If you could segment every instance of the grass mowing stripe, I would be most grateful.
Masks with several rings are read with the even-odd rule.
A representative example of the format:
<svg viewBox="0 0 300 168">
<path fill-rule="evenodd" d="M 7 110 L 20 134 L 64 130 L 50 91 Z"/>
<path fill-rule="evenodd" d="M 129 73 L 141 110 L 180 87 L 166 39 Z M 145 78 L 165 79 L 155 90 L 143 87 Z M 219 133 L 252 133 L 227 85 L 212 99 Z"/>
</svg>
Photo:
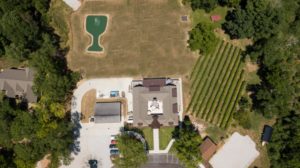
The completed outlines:
<svg viewBox="0 0 300 168">
<path fill-rule="evenodd" d="M 221 44 L 221 48 L 220 46 L 219 50 L 216 50 L 213 55 L 210 55 L 204 56 L 203 64 L 200 65 L 203 66 L 199 68 L 202 68 L 199 70 L 201 71 L 196 74 L 198 75 L 195 75 L 196 79 L 192 80 L 192 84 L 191 88 L 193 88 L 190 90 L 193 90 L 198 87 L 199 82 L 202 77 L 203 73 L 206 73 L 204 72 L 208 69 L 204 68 L 209 64 L 210 60 L 213 60 L 219 52 L 220 50 L 224 49 L 224 48 L 226 44 L 227 43 L 223 42 Z M 195 86 L 196 83 L 196 88 Z"/>
<path fill-rule="evenodd" d="M 242 70 L 240 60 L 239 58 L 239 62 L 236 67 L 235 71 L 234 71 L 231 73 L 229 78 L 227 82 L 226 83 L 225 87 L 220 98 L 220 100 L 217 104 L 217 105 L 214 116 L 212 120 L 212 123 L 217 123 L 218 119 L 218 118 L 220 115 L 221 108 L 223 108 L 223 105 L 225 101 L 225 99 L 233 82 L 236 80 L 234 79 L 239 77 L 235 74 L 239 74 Z"/>
<path fill-rule="evenodd" d="M 218 78 L 219 80 L 220 74 L 220 73 L 224 65 L 227 61 L 225 60 L 229 60 L 226 58 L 233 53 L 233 50 L 231 49 L 234 49 L 233 45 L 229 45 L 231 46 L 225 51 L 221 54 L 221 60 L 217 65 L 215 69 L 213 70 L 214 74 L 211 76 L 210 76 L 212 79 L 210 83 L 207 85 L 209 86 L 207 90 L 208 90 L 206 94 L 205 94 L 203 99 L 205 100 L 203 106 L 200 106 L 199 110 L 202 114 L 201 118 L 205 119 L 205 116 L 207 116 L 207 112 L 206 110 L 209 103 L 210 102 L 214 92 L 214 90 L 217 85 L 216 86 Z"/>
<path fill-rule="evenodd" d="M 233 106 L 232 107 L 229 118 L 227 120 L 225 123 L 225 124 L 224 128 L 227 129 L 231 122 L 233 114 L 235 113 L 236 107 L 241 97 L 246 85 L 246 83 L 247 82 L 243 81 L 242 85 L 239 91 L 238 96 Z"/>
<path fill-rule="evenodd" d="M 220 54 L 224 52 L 223 51 L 228 49 L 229 44 L 227 42 L 226 45 L 222 50 L 220 50 L 216 56 L 216 61 L 212 62 L 209 63 L 209 67 L 207 73 L 206 72 L 204 76 L 203 74 L 203 77 L 200 82 L 201 82 L 201 87 L 202 88 L 198 89 L 198 94 L 196 100 L 198 100 L 198 101 L 195 107 L 194 105 L 193 111 L 195 111 L 197 117 L 199 114 L 199 110 L 198 112 L 199 106 L 201 106 L 203 101 L 204 100 L 200 98 L 203 97 L 203 94 L 206 90 L 207 92 L 207 83 L 211 82 L 209 80 L 212 72 L 213 74 L 212 69 L 213 67 L 219 64 L 221 58 Z"/>
<path fill-rule="evenodd" d="M 190 79 L 192 81 L 198 76 L 197 74 L 199 73 L 199 69 L 203 66 L 204 61 L 203 58 L 204 60 L 206 56 L 201 55 L 198 59 L 195 65 L 194 64 L 194 68 L 191 74 Z M 223 41 L 219 40 L 216 48 L 218 50 L 220 49 L 222 42 Z"/>
<path fill-rule="evenodd" d="M 192 82 L 194 75 L 197 76 L 194 74 L 197 74 L 199 70 L 200 67 L 199 64 L 201 65 L 203 63 L 202 59 L 204 59 L 204 57 L 200 55 L 199 56 L 199 57 L 196 62 L 194 66 L 193 65 L 193 69 L 190 75 L 190 79 Z"/>
<path fill-rule="evenodd" d="M 243 77 L 244 71 L 242 71 L 241 75 L 241 79 L 239 81 L 237 86 L 236 86 L 234 94 L 232 95 L 229 103 L 227 107 L 226 108 L 225 110 L 224 108 L 224 113 L 222 113 L 223 115 L 221 122 L 219 124 L 220 127 L 225 128 L 226 123 L 229 118 L 230 114 L 231 114 L 232 108 L 234 108 L 235 103 L 238 99 L 240 91 L 244 82 Z"/>
<path fill-rule="evenodd" d="M 211 87 L 212 89 L 212 93 L 209 95 L 211 95 L 207 104 L 203 110 L 205 113 L 204 119 L 207 121 L 210 116 L 212 115 L 213 111 L 210 111 L 212 105 L 215 99 L 218 92 L 218 91 L 222 85 L 222 82 L 219 81 L 223 81 L 223 80 L 226 75 L 226 73 L 231 62 L 235 57 L 234 58 L 234 54 L 237 49 L 237 48 L 232 46 L 232 47 L 229 54 L 227 55 L 223 55 L 223 57 L 227 57 L 224 59 L 226 60 L 223 64 L 223 65 L 218 67 L 219 73 L 218 71 L 217 77 L 213 83 Z"/>
<path fill-rule="evenodd" d="M 215 62 L 211 62 L 212 68 L 210 68 L 209 72 L 206 77 L 206 80 L 203 81 L 203 85 L 202 90 L 198 97 L 198 99 L 200 102 L 197 107 L 196 105 L 195 111 L 197 112 L 197 116 L 199 116 L 200 112 L 200 106 L 201 108 L 204 101 L 205 103 L 205 99 L 204 98 L 207 94 L 209 90 L 209 86 L 212 81 L 214 77 L 214 75 L 216 71 L 216 69 L 219 65 L 222 58 L 223 53 L 228 51 L 230 46 L 232 46 L 228 43 L 227 42 L 225 49 L 217 55 L 218 60 Z M 202 115 L 200 117 L 201 119 L 203 114 L 201 113 Z"/>
<path fill-rule="evenodd" d="M 192 94 L 193 92 L 192 99 L 194 101 L 189 102 L 191 103 L 191 108 L 194 108 L 195 105 L 198 104 L 198 95 L 200 92 L 203 84 L 201 79 L 205 77 L 205 75 L 208 71 L 209 70 L 208 66 L 210 66 L 209 61 L 207 61 L 207 63 L 202 67 L 203 71 L 199 74 L 199 76 L 198 80 L 197 80 L 192 83 L 196 83 L 197 85 L 195 89 L 192 88 Z M 224 42 L 223 41 L 221 49 L 219 50 L 217 50 L 214 55 L 208 58 L 206 57 L 207 60 L 212 60 L 213 61 L 216 56 L 217 56 L 219 52 L 223 51 L 225 47 L 228 44 Z"/>
<path fill-rule="evenodd" d="M 215 55 L 208 55 L 204 57 L 203 58 L 202 63 L 203 61 L 203 65 L 201 62 L 201 66 L 204 66 L 199 68 L 201 68 L 199 72 L 198 71 L 197 75 L 195 75 L 199 77 L 193 80 L 191 80 L 192 82 L 191 88 L 191 92 L 194 93 L 198 91 L 196 90 L 198 87 L 200 83 L 203 73 L 207 70 L 206 66 L 208 65 L 209 61 L 209 60 L 213 60 L 213 59 L 219 51 L 220 50 L 216 50 L 214 54 Z M 190 110 L 193 106 L 195 102 L 194 103 L 195 96 L 194 98 L 194 94 L 192 94 L 192 97 L 187 109 L 187 111 L 191 111 Z M 224 48 L 224 44 L 226 44 L 222 41 L 220 41 L 220 45 L 222 50 Z M 196 84 L 196 88 L 195 89 L 194 84 Z M 219 47 L 218 47 L 219 49 L 221 48 Z"/>
<path fill-rule="evenodd" d="M 226 97 L 225 100 L 225 104 L 221 110 L 221 113 L 218 114 L 220 115 L 218 120 L 217 123 L 218 126 L 221 126 L 221 124 L 223 121 L 225 117 L 225 116 L 229 115 L 226 113 L 230 113 L 228 112 L 228 108 L 232 101 L 235 100 L 241 84 L 242 84 L 243 80 L 243 72 L 245 71 L 241 71 L 239 75 L 238 76 L 237 80 L 231 88 L 230 86 L 229 92 Z"/>
<path fill-rule="evenodd" d="M 217 91 L 217 95 L 214 98 L 212 105 L 209 109 L 210 112 L 211 110 L 211 114 L 208 118 L 210 123 L 211 122 L 212 122 L 214 117 L 216 113 L 215 111 L 218 104 L 219 104 L 221 96 L 224 91 L 225 86 L 229 79 L 230 75 L 230 74 L 235 73 L 236 69 L 239 66 L 235 66 L 239 63 L 240 57 L 239 58 L 240 53 L 240 49 L 236 47 L 235 52 L 233 56 L 234 61 L 229 63 L 229 66 L 228 66 L 226 71 L 224 71 L 225 75 L 224 76 L 221 80 L 217 81 L 221 83 L 221 85 L 218 89 Z"/>
</svg>

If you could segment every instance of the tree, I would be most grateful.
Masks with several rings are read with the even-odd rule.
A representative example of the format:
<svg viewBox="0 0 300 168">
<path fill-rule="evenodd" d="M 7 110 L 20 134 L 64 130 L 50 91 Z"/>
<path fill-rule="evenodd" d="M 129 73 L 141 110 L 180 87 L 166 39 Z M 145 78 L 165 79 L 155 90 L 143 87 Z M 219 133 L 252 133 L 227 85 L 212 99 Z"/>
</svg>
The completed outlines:
<svg viewBox="0 0 300 168">
<path fill-rule="evenodd" d="M 70 147 L 73 143 L 73 136 L 72 131 L 74 127 L 72 123 L 67 118 L 59 116 L 58 118 L 55 117 L 55 113 L 51 113 L 48 111 L 44 111 L 48 108 L 35 109 L 35 111 L 31 113 L 18 109 L 18 107 L 13 108 L 8 102 L 9 101 L 5 100 L 0 103 L 0 147 L 4 149 L 6 151 L 13 152 L 13 159 L 9 154 L 2 155 L 2 149 L 0 151 L 0 164 L 2 159 L 4 163 L 7 160 L 11 160 L 19 167 L 34 167 L 37 161 L 43 158 L 47 154 L 51 153 L 51 166 L 57 167 L 60 165 L 61 159 L 69 161 Z M 48 119 L 46 121 L 43 114 L 47 114 Z"/>
<path fill-rule="evenodd" d="M 44 41 L 42 45 L 42 48 L 31 54 L 31 58 L 30 63 L 33 68 L 34 66 L 37 73 L 35 76 L 34 83 L 34 90 L 36 94 L 40 97 L 44 97 L 47 101 L 56 102 L 63 102 L 68 95 L 70 95 L 70 91 L 74 88 L 79 78 L 79 73 L 74 73 L 67 69 L 67 66 L 64 58 L 59 57 L 60 53 L 61 54 L 56 45 L 52 43 L 52 38 L 48 35 L 44 35 L 43 38 Z"/>
<path fill-rule="evenodd" d="M 65 165 L 70 162 L 70 154 L 74 147 L 74 138 L 73 131 L 76 125 L 71 123 L 69 118 L 66 114 L 65 104 L 72 91 L 76 85 L 76 82 L 79 78 L 79 74 L 73 72 L 68 69 L 65 57 L 65 50 L 59 47 L 59 39 L 50 26 L 47 13 L 50 1 L 46 0 L 33 0 L 29 1 L 17 0 L 5 1 L 7 0 L 0 0 L 0 56 L 4 55 L 4 58 L 9 58 L 18 61 L 25 61 L 35 70 L 34 89 L 35 93 L 40 98 L 38 103 L 29 110 L 27 108 L 23 108 L 18 104 L 11 104 L 6 100 L 2 101 L 3 97 L 1 95 L 0 106 L 0 166 L 5 165 L 4 167 L 35 167 L 36 162 L 42 159 L 45 155 L 49 155 L 51 160 L 50 167 L 58 167 L 62 161 Z"/>
<path fill-rule="evenodd" d="M 142 143 L 134 137 L 125 133 L 123 133 L 117 137 L 118 142 L 117 146 L 120 152 L 120 157 L 115 159 L 113 162 L 117 168 L 127 168 L 129 167 L 134 168 L 138 168 L 142 165 L 147 161 L 147 157 L 146 152 Z"/>
<path fill-rule="evenodd" d="M 198 132 L 193 125 L 188 117 L 186 115 L 183 122 L 180 126 L 176 128 L 173 135 L 175 138 L 174 146 L 176 150 L 176 154 L 178 158 L 184 166 L 188 168 L 192 168 L 197 167 L 201 160 L 201 155 L 199 149 L 200 143 L 201 145 L 202 140 Z"/>
<path fill-rule="evenodd" d="M 253 46 L 247 48 L 246 53 L 250 55 L 251 59 L 259 63 L 260 68 L 257 74 L 260 76 L 261 82 L 259 85 L 253 86 L 252 95 L 253 108 L 255 112 L 259 112 L 268 118 L 275 116 L 277 119 L 274 128 L 272 138 L 267 147 L 271 165 L 270 167 L 276 168 L 285 167 L 299 167 L 300 163 L 299 159 L 300 137 L 300 102 L 299 104 L 300 96 L 300 81 L 299 50 L 300 52 L 299 42 L 300 36 L 298 26 L 300 22 L 299 3 L 300 1 L 287 0 L 281 2 L 279 9 L 282 19 L 277 28 L 273 32 L 271 36 L 265 36 L 260 39 L 256 37 L 263 37 L 261 36 L 255 36 L 256 40 Z M 255 24 L 260 23 L 264 20 L 264 17 L 256 17 Z M 271 6 L 269 10 L 274 10 Z M 272 28 L 272 26 L 266 29 Z"/>
<path fill-rule="evenodd" d="M 213 51 L 213 50 L 215 47 L 217 40 L 217 39 L 214 34 L 213 29 L 213 28 L 210 24 L 206 23 L 199 23 L 198 25 L 189 32 L 190 37 L 188 41 L 190 49 L 193 51 L 198 50 L 200 50 L 200 53 L 207 54 L 208 54 Z"/>
<path fill-rule="evenodd" d="M 251 105 L 248 98 L 246 97 L 242 97 L 239 102 L 239 110 L 235 113 L 234 114 L 234 119 L 238 121 L 239 125 L 240 125 L 244 128 L 246 129 L 250 129 L 252 127 L 251 122 L 251 118 L 250 114 L 251 112 L 251 108 L 250 110 Z"/>
<path fill-rule="evenodd" d="M 199 9 L 203 9 L 207 12 L 209 12 L 213 10 L 218 4 L 218 0 L 187 0 L 188 2 L 189 3 L 190 3 L 193 10 Z"/>
<path fill-rule="evenodd" d="M 219 4 L 223 6 L 234 7 L 238 7 L 241 1 L 242 0 L 219 0 Z"/>
<path fill-rule="evenodd" d="M 300 115 L 298 114 L 293 113 L 288 116 L 284 117 L 278 119 L 274 127 L 274 129 L 271 141 L 268 145 L 268 150 L 271 162 L 271 167 L 276 168 L 286 167 L 289 168 L 299 167 L 300 163 L 300 159 L 299 161 L 300 155 L 299 151 L 300 143 Z"/>
<path fill-rule="evenodd" d="M 267 38 L 279 31 L 278 30 L 281 18 L 280 12 L 277 8 L 273 7 L 265 0 L 259 0 L 255 1 L 247 1 L 245 8 L 239 7 L 228 13 L 226 17 L 226 22 L 222 26 L 226 33 L 228 33 L 232 39 L 241 38 L 251 38 L 255 40 L 261 39 L 263 38 Z"/>
</svg>

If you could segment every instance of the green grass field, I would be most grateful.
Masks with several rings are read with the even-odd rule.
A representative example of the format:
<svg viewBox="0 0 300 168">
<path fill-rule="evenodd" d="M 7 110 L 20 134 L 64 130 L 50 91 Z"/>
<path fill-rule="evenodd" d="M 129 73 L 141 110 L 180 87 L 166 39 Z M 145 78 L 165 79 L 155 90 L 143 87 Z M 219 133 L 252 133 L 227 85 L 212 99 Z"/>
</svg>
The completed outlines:
<svg viewBox="0 0 300 168">
<path fill-rule="evenodd" d="M 191 15 L 192 25 L 195 26 L 199 23 L 203 22 L 210 23 L 216 28 L 218 27 L 220 28 L 222 23 L 226 22 L 225 21 L 225 17 L 227 13 L 228 9 L 227 7 L 218 7 L 209 13 L 206 13 L 203 9 L 199 9 L 194 11 L 192 11 Z M 221 20 L 217 22 L 212 22 L 210 17 L 212 16 L 210 15 L 219 15 L 221 16 Z"/>
<path fill-rule="evenodd" d="M 174 131 L 174 127 L 162 127 L 159 129 L 160 145 L 160 150 L 164 150 L 168 145 L 170 141 L 172 138 L 172 132 Z"/>
<path fill-rule="evenodd" d="M 212 54 L 200 57 L 195 66 L 190 78 L 191 80 L 191 100 L 188 109 L 191 113 L 191 114 L 208 122 L 218 126 L 222 128 L 227 128 L 229 125 L 236 106 L 245 86 L 244 77 L 243 64 L 240 57 L 240 49 L 224 41 L 220 41 L 216 48 L 215 52 Z"/>
<path fill-rule="evenodd" d="M 142 129 L 143 133 L 144 133 L 144 137 L 146 140 L 148 144 L 149 150 L 152 150 L 153 148 L 153 132 L 152 128 L 148 127 L 146 127 Z"/>
</svg>

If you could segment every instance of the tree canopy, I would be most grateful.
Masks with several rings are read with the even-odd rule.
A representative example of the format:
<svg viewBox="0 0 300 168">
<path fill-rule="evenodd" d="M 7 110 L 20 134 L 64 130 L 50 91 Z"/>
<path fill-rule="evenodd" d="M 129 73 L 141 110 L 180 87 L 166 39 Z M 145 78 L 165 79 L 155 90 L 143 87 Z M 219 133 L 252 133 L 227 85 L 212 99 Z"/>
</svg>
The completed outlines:
<svg viewBox="0 0 300 168">
<path fill-rule="evenodd" d="M 121 156 L 115 159 L 113 162 L 117 168 L 127 168 L 129 167 L 134 168 L 138 168 L 145 163 L 146 163 L 147 159 L 147 155 L 143 145 L 142 142 L 135 138 L 135 137 L 125 133 L 123 133 L 117 137 L 117 142 L 118 140 L 117 146 L 120 152 Z"/>
<path fill-rule="evenodd" d="M 269 37 L 274 34 L 278 31 L 278 27 L 280 23 L 281 18 L 280 17 L 280 11 L 276 7 L 272 7 L 269 1 L 263 0 L 250 0 L 246 2 L 246 6 L 239 6 L 234 10 L 229 12 L 226 17 L 226 22 L 222 25 L 225 32 L 229 34 L 231 38 L 235 39 L 236 38 L 252 38 L 255 40 Z"/>
<path fill-rule="evenodd" d="M 42 121 L 40 119 L 40 113 L 36 112 L 30 113 L 27 111 L 21 110 L 17 107 L 12 107 L 9 103 L 6 99 L 0 103 L 0 121 L 1 119 L 0 128 L 0 145 L 2 148 L 0 152 L 0 157 L 3 161 L 12 162 L 8 163 L 13 167 L 35 167 L 36 162 L 44 157 L 44 155 L 51 153 L 52 159 L 52 166 L 58 166 L 61 156 L 68 156 L 69 150 L 68 146 L 69 146 L 73 143 L 72 130 L 73 129 L 72 124 L 64 119 L 57 120 L 53 118 L 51 124 L 47 125 Z M 46 131 L 48 133 L 41 133 Z M 12 154 L 15 156 L 11 158 Z"/>
<path fill-rule="evenodd" d="M 274 125 L 273 137 L 268 145 L 268 152 L 271 163 L 271 167 L 277 168 L 282 167 L 299 167 L 300 163 L 299 156 L 299 150 L 300 145 L 299 141 L 300 95 L 300 73 L 299 58 L 300 44 L 299 46 L 300 37 L 299 28 L 295 28 L 300 25 L 300 0 L 290 0 L 282 1 L 278 4 L 267 1 L 259 0 L 261 1 L 247 1 L 246 5 L 237 8 L 228 15 L 226 23 L 223 25 L 226 31 L 234 38 L 241 38 L 246 37 L 254 39 L 254 44 L 246 49 L 246 54 L 250 55 L 251 59 L 259 64 L 259 69 L 258 74 L 261 80 L 260 84 L 252 85 L 248 87 L 252 94 L 252 109 L 256 112 L 262 113 L 267 118 L 276 117 L 277 119 Z"/>
<path fill-rule="evenodd" d="M 48 1 L 37 0 L 29 1 L 14 0 L 10 1 L 1 0 L 0 3 L 0 56 L 4 56 L 15 60 L 22 61 L 28 59 L 30 53 L 39 49 L 42 43 L 41 39 L 42 35 L 48 32 L 49 28 L 47 28 L 46 15 L 48 8 Z"/>
<path fill-rule="evenodd" d="M 182 124 L 175 129 L 174 134 L 175 139 L 176 139 L 173 145 L 175 146 L 176 152 L 178 158 L 184 166 L 188 168 L 192 168 L 197 167 L 201 160 L 201 155 L 199 149 L 200 143 L 201 145 L 202 139 L 198 132 L 193 125 L 188 117 L 186 116 Z"/>
<path fill-rule="evenodd" d="M 189 4 L 193 10 L 202 9 L 203 9 L 208 13 L 214 10 L 218 5 L 232 7 L 237 7 L 240 3 L 241 0 L 184 0 L 182 1 L 186 4 Z"/>
<path fill-rule="evenodd" d="M 68 69 L 65 57 L 66 50 L 59 47 L 59 37 L 54 33 L 53 28 L 49 26 L 47 14 L 50 0 L 14 0 L 8 1 L 4 0 L 0 0 L 0 57 L 12 59 L 21 62 L 25 60 L 35 72 L 34 86 L 33 90 L 40 100 L 36 104 L 29 109 L 22 107 L 20 103 L 16 103 L 1 96 L 0 111 L 0 165 L 6 167 L 13 167 L 28 168 L 35 167 L 37 161 L 41 160 L 45 155 L 49 155 L 51 160 L 50 167 L 57 167 L 62 163 L 67 164 L 70 160 L 70 154 L 74 147 L 74 139 L 73 130 L 76 128 L 74 124 L 70 122 L 70 116 L 66 115 L 67 111 L 65 105 L 76 85 L 76 82 L 79 78 L 79 74 L 73 72 Z"/>
<path fill-rule="evenodd" d="M 188 41 L 190 49 L 193 51 L 198 50 L 203 54 L 208 54 L 214 50 L 217 40 L 216 36 L 214 34 L 213 30 L 213 26 L 207 23 L 199 23 L 198 25 L 189 32 L 190 37 Z"/>
</svg>

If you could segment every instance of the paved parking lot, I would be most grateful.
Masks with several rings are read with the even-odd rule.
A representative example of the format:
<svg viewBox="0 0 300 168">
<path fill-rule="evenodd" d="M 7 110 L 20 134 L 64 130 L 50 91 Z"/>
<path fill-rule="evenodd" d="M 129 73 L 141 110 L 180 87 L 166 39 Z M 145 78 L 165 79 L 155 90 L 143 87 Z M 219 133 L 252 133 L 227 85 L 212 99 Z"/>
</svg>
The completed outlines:
<svg viewBox="0 0 300 168">
<path fill-rule="evenodd" d="M 81 134 L 79 140 L 80 151 L 77 155 L 73 154 L 71 155 L 74 159 L 69 166 L 63 166 L 61 167 L 70 168 L 89 168 L 88 161 L 90 159 L 94 159 L 98 160 L 98 168 L 108 168 L 112 167 L 112 164 L 110 160 L 110 152 L 109 148 L 110 142 L 110 136 L 113 135 L 118 134 L 119 132 L 120 127 L 122 127 L 122 123 L 104 124 L 96 124 L 90 123 L 92 124 L 82 124 L 82 127 L 80 133 Z"/>
<path fill-rule="evenodd" d="M 112 135 L 118 134 L 120 129 L 123 125 L 124 118 L 122 116 L 122 121 L 119 123 L 81 123 L 80 136 L 78 140 L 79 144 L 79 152 L 76 154 L 72 153 L 73 160 L 70 165 L 61 167 L 66 168 L 89 168 L 88 160 L 93 159 L 98 160 L 98 167 L 103 168 L 108 168 L 112 167 L 112 163 L 110 159 L 110 152 L 109 147 L 111 134 Z M 126 97 L 128 101 L 128 110 L 132 110 L 132 95 L 129 87 L 133 78 L 105 78 L 101 79 L 93 79 L 85 81 L 78 86 L 74 93 L 72 101 L 71 114 L 80 113 L 81 109 L 81 103 L 83 95 L 88 91 L 95 88 L 99 97 L 101 95 L 102 98 L 109 98 L 110 94 L 110 91 L 115 91 L 124 92 Z"/>
<path fill-rule="evenodd" d="M 132 111 L 132 94 L 129 86 L 131 85 L 132 78 L 100 78 L 98 79 L 92 79 L 85 81 L 78 86 L 78 87 L 74 92 L 72 102 L 72 107 L 71 111 L 74 112 L 80 112 L 81 108 L 81 103 L 83 95 L 88 91 L 92 89 L 96 89 L 97 97 L 100 98 L 109 98 L 110 96 L 110 91 L 115 91 L 124 92 L 128 102 L 128 111 Z"/>
</svg>

